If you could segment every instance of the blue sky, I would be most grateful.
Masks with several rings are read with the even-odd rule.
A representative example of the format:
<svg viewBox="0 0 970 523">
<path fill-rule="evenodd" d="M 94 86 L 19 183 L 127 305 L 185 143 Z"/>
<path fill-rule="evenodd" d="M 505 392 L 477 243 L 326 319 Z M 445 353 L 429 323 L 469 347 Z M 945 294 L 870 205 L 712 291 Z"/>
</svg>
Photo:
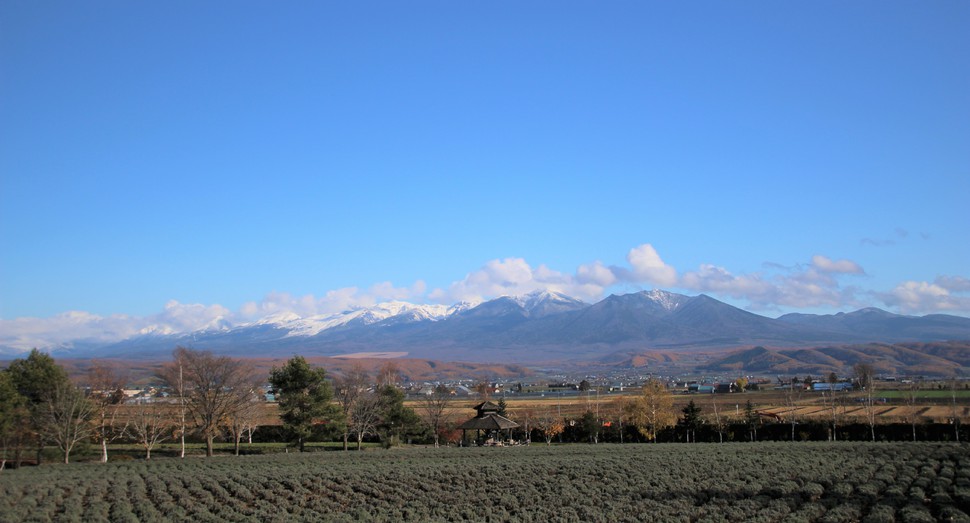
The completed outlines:
<svg viewBox="0 0 970 523">
<path fill-rule="evenodd" d="M 841 311 L 872 305 L 897 312 L 970 314 L 970 210 L 970 31 L 968 2 L 524 2 L 285 2 L 10 2 L 0 4 L 0 314 L 10 330 L 18 318 L 44 319 L 79 310 L 89 317 L 156 317 L 164 311 L 243 318 L 289 308 L 306 315 L 391 299 L 441 303 L 552 287 L 593 301 L 607 294 L 659 287 L 689 294 L 705 293 L 762 314 Z"/>
</svg>

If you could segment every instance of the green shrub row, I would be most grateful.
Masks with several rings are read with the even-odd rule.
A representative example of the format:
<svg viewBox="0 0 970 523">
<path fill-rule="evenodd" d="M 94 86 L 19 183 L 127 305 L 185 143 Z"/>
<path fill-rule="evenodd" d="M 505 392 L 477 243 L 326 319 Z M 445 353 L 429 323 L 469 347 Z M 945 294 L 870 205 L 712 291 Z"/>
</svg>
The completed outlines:
<svg viewBox="0 0 970 523">
<path fill-rule="evenodd" d="M 0 474 L 0 521 L 363 521 L 640 521 L 645 519 L 687 521 L 970 521 L 970 446 L 939 443 L 831 443 L 581 445 L 490 448 L 404 449 L 359 453 L 319 453 L 159 460 L 27 467 Z"/>
</svg>

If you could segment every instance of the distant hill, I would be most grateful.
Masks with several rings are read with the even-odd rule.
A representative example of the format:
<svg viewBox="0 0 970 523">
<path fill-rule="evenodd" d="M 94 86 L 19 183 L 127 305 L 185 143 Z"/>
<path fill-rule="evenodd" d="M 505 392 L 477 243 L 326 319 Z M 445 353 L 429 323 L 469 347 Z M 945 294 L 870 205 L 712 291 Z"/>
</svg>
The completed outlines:
<svg viewBox="0 0 970 523">
<path fill-rule="evenodd" d="M 854 312 L 823 315 L 800 314 L 796 313 L 783 315 L 777 320 L 788 323 L 822 331 L 872 339 L 920 340 L 935 339 L 966 339 L 968 318 L 949 315 L 936 314 L 919 317 L 898 315 L 876 308 L 866 308 Z"/>
<path fill-rule="evenodd" d="M 956 369 L 970 367 L 970 342 L 929 342 L 925 343 L 903 343 L 895 344 L 875 343 L 795 349 L 770 349 L 760 346 L 730 353 L 704 365 L 702 369 L 717 372 L 738 372 L 789 376 L 812 374 L 817 375 L 830 373 L 845 374 L 857 363 L 869 363 L 881 374 L 893 374 L 946 376 Z"/>
</svg>

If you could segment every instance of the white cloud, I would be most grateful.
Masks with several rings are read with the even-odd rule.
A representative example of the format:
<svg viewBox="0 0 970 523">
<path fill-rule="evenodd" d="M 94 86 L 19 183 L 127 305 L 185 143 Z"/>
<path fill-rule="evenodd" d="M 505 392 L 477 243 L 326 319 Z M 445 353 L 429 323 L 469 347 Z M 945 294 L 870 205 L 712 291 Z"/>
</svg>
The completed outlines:
<svg viewBox="0 0 970 523">
<path fill-rule="evenodd" d="M 70 311 L 47 318 L 24 317 L 11 320 L 0 320 L 0 344 L 25 351 L 34 348 L 46 348 L 59 346 L 74 340 L 85 340 L 109 342 L 127 336 L 136 334 L 139 330 L 133 326 L 125 326 L 127 317 L 122 316 L 106 318 L 81 311 Z"/>
<path fill-rule="evenodd" d="M 141 317 L 122 315 L 101 316 L 81 311 L 72 311 L 46 318 L 20 318 L 12 320 L 0 320 L 0 344 L 24 351 L 34 348 L 46 349 L 63 346 L 76 341 L 107 343 L 118 341 L 138 334 L 155 333 L 163 334 L 193 331 L 208 328 L 216 328 L 229 324 L 232 315 L 228 309 L 219 305 L 183 304 L 173 300 L 167 303 L 160 313 Z"/>
<path fill-rule="evenodd" d="M 525 259 L 513 257 L 492 260 L 445 288 L 428 289 L 423 280 L 406 287 L 398 287 L 387 281 L 377 283 L 368 288 L 348 287 L 327 291 L 320 297 L 310 294 L 298 296 L 283 292 L 270 292 L 262 300 L 245 303 L 236 313 L 220 305 L 186 304 L 172 300 L 157 314 L 140 317 L 117 315 L 105 317 L 83 312 L 68 312 L 48 318 L 23 318 L 0 321 L 0 345 L 23 350 L 58 347 L 80 340 L 99 342 L 117 341 L 139 333 L 181 333 L 236 325 L 279 313 L 293 313 L 303 317 L 332 314 L 393 300 L 452 304 L 459 301 L 477 302 L 503 295 L 519 295 L 541 289 L 556 291 L 591 302 L 598 301 L 611 287 L 647 284 L 714 295 L 745 302 L 753 309 L 768 310 L 828 307 L 843 309 L 868 305 L 858 300 L 858 296 L 874 297 L 904 313 L 953 312 L 970 312 L 970 280 L 961 276 L 940 276 L 933 282 L 906 281 L 888 292 L 863 292 L 853 286 L 842 286 L 841 279 L 866 275 L 864 269 L 852 260 L 830 258 L 816 253 L 808 263 L 795 265 L 765 264 L 762 272 L 736 274 L 718 265 L 704 264 L 679 276 L 677 270 L 665 262 L 650 243 L 631 248 L 626 257 L 628 266 L 608 266 L 598 260 L 578 266 L 573 274 L 553 270 L 544 264 L 533 268 Z"/>
<path fill-rule="evenodd" d="M 591 264 L 581 265 L 577 270 L 576 278 L 578 282 L 586 284 L 592 284 L 602 288 L 610 286 L 617 282 L 617 277 L 612 269 L 603 265 L 601 262 L 597 261 Z"/>
<path fill-rule="evenodd" d="M 419 280 L 410 287 L 396 287 L 389 282 L 378 283 L 365 290 L 355 287 L 347 287 L 328 291 L 320 298 L 310 294 L 296 296 L 283 292 L 270 292 L 259 302 L 247 302 L 240 308 L 240 320 L 254 320 L 273 314 L 288 312 L 304 317 L 337 313 L 357 308 L 372 306 L 380 302 L 396 300 L 422 300 L 426 292 L 426 283 Z"/>
<path fill-rule="evenodd" d="M 651 244 L 644 244 L 630 250 L 626 258 L 632 269 L 632 275 L 637 283 L 649 283 L 664 286 L 673 286 L 677 280 L 677 274 L 675 269 L 664 262 Z"/>
<path fill-rule="evenodd" d="M 318 314 L 322 304 L 328 302 L 340 302 L 349 300 L 359 290 L 355 287 L 351 287 L 329 291 L 326 298 L 319 300 L 313 295 L 294 296 L 285 292 L 270 292 L 259 302 L 247 302 L 240 309 L 241 316 L 245 319 L 255 319 L 278 313 L 289 312 L 296 314 L 302 317 Z"/>
<path fill-rule="evenodd" d="M 923 314 L 937 312 L 970 312 L 970 297 L 955 295 L 945 287 L 936 283 L 917 281 L 906 281 L 896 286 L 891 292 L 881 294 L 883 301 L 888 305 L 899 308 L 900 312 L 912 314 Z M 953 277 L 961 284 L 967 280 L 963 278 Z M 944 283 L 953 283 L 953 279 L 944 278 Z"/>
<path fill-rule="evenodd" d="M 429 298 L 444 303 L 459 301 L 479 301 L 503 295 L 519 295 L 540 289 L 556 291 L 588 301 L 601 298 L 608 287 L 619 284 L 651 284 L 663 286 L 674 286 L 677 280 L 676 270 L 664 262 L 651 244 L 643 244 L 630 250 L 627 256 L 629 268 L 604 265 L 600 260 L 580 265 L 573 274 L 559 272 L 542 265 L 534 269 L 523 258 L 509 258 L 487 262 L 482 268 L 469 274 L 463 279 L 453 283 L 446 289 L 436 289 L 429 294 Z"/>
<path fill-rule="evenodd" d="M 379 283 L 366 290 L 350 287 L 328 291 L 320 298 L 311 294 L 296 296 L 283 292 L 271 292 L 258 302 L 246 302 L 235 314 L 223 305 L 184 304 L 174 300 L 169 301 L 160 313 L 144 316 L 115 315 L 104 317 L 84 312 L 73 311 L 46 318 L 20 318 L 12 320 L 0 320 L 0 345 L 23 351 L 33 348 L 48 349 L 67 346 L 72 342 L 85 341 L 104 343 L 119 341 L 140 334 L 177 334 L 209 329 L 222 329 L 278 313 L 291 312 L 303 317 L 324 314 L 338 313 L 354 308 L 371 306 L 383 301 L 423 298 L 427 285 L 421 280 L 410 287 L 396 287 L 388 282 Z"/>
<path fill-rule="evenodd" d="M 865 274 L 861 266 L 854 262 L 849 260 L 833 260 L 821 255 L 816 255 L 812 257 L 812 267 L 822 272 L 828 273 L 851 274 Z"/>
<path fill-rule="evenodd" d="M 461 301 L 475 302 L 502 295 L 524 294 L 540 288 L 568 286 L 569 278 L 562 274 L 542 266 L 535 270 L 522 258 L 508 258 L 500 260 L 491 260 L 479 269 L 466 275 L 464 279 L 451 284 L 447 290 L 437 289 L 431 292 L 429 297 L 438 302 Z"/>
<path fill-rule="evenodd" d="M 935 279 L 935 284 L 951 292 L 970 292 L 970 279 L 959 276 L 940 276 Z"/>
<path fill-rule="evenodd" d="M 734 298 L 748 298 L 767 295 L 772 292 L 772 286 L 762 280 L 760 274 L 736 276 L 724 268 L 709 264 L 704 264 L 696 271 L 685 273 L 681 279 L 679 285 L 684 288 L 701 292 L 710 292 L 720 294 L 725 294 Z"/>
<path fill-rule="evenodd" d="M 815 255 L 807 268 L 788 268 L 778 264 L 770 264 L 771 268 L 781 270 L 780 274 L 768 275 L 760 273 L 734 275 L 725 268 L 707 264 L 702 265 L 698 270 L 685 273 L 679 281 L 680 287 L 694 291 L 730 297 L 734 299 L 747 301 L 753 309 L 772 310 L 783 307 L 792 308 L 843 307 L 856 304 L 856 287 L 841 287 L 837 277 L 843 275 L 865 275 L 861 266 L 849 260 L 834 261 L 824 256 Z"/>
<path fill-rule="evenodd" d="M 479 301 L 503 295 L 518 295 L 541 289 L 545 289 L 564 293 L 585 300 L 594 300 L 600 298 L 608 287 L 622 283 L 647 283 L 665 286 L 676 284 L 676 270 L 664 262 L 651 244 L 644 244 L 630 250 L 627 257 L 630 268 L 607 266 L 600 261 L 580 265 L 574 275 L 553 270 L 543 265 L 533 269 L 527 261 L 521 258 L 508 258 L 489 261 L 480 269 L 466 275 L 464 279 L 453 283 L 446 289 L 436 289 L 429 294 L 430 298 L 438 302 Z"/>
<path fill-rule="evenodd" d="M 159 325 L 177 332 L 183 332 L 203 329 L 207 327 L 216 326 L 221 321 L 230 322 L 233 315 L 228 309 L 220 305 L 182 304 L 172 299 L 167 303 L 163 312 L 159 314 L 144 318 L 154 324 Z"/>
</svg>

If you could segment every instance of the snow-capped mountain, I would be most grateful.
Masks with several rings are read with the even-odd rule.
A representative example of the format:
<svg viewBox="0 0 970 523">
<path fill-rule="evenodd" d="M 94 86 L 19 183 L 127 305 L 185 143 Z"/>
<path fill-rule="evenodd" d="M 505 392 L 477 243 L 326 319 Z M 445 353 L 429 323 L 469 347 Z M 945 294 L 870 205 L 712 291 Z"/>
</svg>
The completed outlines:
<svg viewBox="0 0 970 523">
<path fill-rule="evenodd" d="M 637 294 L 648 301 L 652 302 L 662 309 L 668 312 L 672 312 L 691 300 L 691 298 L 687 296 L 657 289 L 647 291 L 643 291 Z"/>
<path fill-rule="evenodd" d="M 557 292 L 545 290 L 538 290 L 523 296 L 515 296 L 510 298 L 521 307 L 533 318 L 539 318 L 554 314 L 585 308 L 588 304 L 577 299 Z"/>
<path fill-rule="evenodd" d="M 349 325 L 369 325 L 393 318 L 406 322 L 435 321 L 445 318 L 464 308 L 462 304 L 452 306 L 438 305 L 417 305 L 400 301 L 380 303 L 372 307 L 355 309 L 329 315 L 317 315 L 304 318 L 289 316 L 284 321 L 274 322 L 275 327 L 288 330 L 287 337 L 306 337 L 315 336 L 326 330 Z"/>
<path fill-rule="evenodd" d="M 461 303 L 453 305 L 426 305 L 395 301 L 324 315 L 302 316 L 292 312 L 277 312 L 254 321 L 234 325 L 218 314 L 201 328 L 184 333 L 160 323 L 127 333 L 119 328 L 117 336 L 88 336 L 36 347 L 69 357 L 165 357 L 178 345 L 240 356 L 305 354 L 336 355 L 358 352 L 404 352 L 413 357 L 434 359 L 513 362 L 592 358 L 609 351 L 664 350 L 683 347 L 800 346 L 807 344 L 953 340 L 970 339 L 970 318 L 942 315 L 920 317 L 902 316 L 875 309 L 827 316 L 789 315 L 774 319 L 748 312 L 704 295 L 689 296 L 658 290 L 610 296 L 592 305 L 548 289 L 521 296 L 504 296 L 479 303 Z M 0 354 L 20 355 L 25 350 L 0 338 Z M 43 340 L 42 332 L 29 339 Z"/>
</svg>

